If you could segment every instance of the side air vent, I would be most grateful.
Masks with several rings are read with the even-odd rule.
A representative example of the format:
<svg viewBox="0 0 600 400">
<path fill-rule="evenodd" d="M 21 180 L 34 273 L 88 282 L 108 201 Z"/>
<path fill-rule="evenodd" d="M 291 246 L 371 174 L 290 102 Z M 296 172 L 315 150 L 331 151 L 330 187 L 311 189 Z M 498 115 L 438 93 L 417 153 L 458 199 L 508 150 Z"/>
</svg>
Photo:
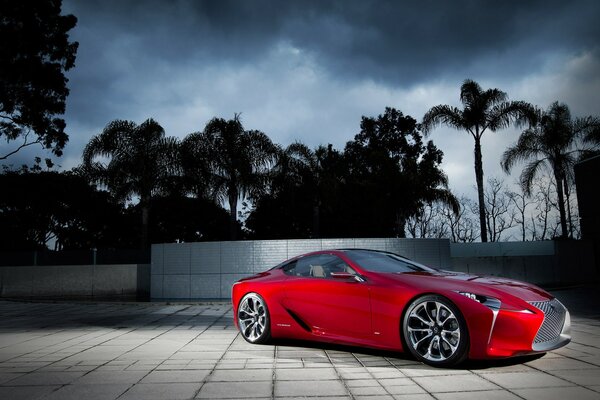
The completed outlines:
<svg viewBox="0 0 600 400">
<path fill-rule="evenodd" d="M 305 323 L 302 319 L 293 312 L 287 309 L 286 310 L 288 313 L 295 321 L 299 325 L 306 331 L 310 333 L 312 331 L 309 325 Z"/>
</svg>

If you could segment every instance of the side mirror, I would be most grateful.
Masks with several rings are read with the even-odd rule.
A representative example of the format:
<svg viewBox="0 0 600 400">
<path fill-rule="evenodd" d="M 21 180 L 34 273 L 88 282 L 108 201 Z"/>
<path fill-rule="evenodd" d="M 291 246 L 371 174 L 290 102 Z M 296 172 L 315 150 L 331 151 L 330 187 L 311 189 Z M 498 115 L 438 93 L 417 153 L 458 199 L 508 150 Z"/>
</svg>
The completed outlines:
<svg viewBox="0 0 600 400">
<path fill-rule="evenodd" d="M 331 278 L 335 279 L 348 280 L 352 280 L 360 282 L 364 282 L 364 279 L 358 275 L 352 274 L 348 272 L 331 272 L 330 275 Z"/>
</svg>

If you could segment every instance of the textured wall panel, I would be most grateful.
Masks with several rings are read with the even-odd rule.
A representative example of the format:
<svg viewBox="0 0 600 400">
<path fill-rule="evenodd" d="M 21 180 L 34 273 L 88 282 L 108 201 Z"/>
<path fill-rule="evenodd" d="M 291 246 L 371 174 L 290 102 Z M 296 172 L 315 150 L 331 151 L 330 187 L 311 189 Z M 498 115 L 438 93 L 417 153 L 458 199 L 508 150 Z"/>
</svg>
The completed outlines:
<svg viewBox="0 0 600 400">
<path fill-rule="evenodd" d="M 191 251 L 192 243 L 183 243 L 179 244 L 175 243 L 164 244 L 164 254 L 163 258 L 164 262 L 163 272 L 165 275 L 174 274 L 190 274 Z"/>
<path fill-rule="evenodd" d="M 397 249 L 397 253 L 402 255 L 411 259 L 415 259 L 416 261 L 420 261 L 418 256 L 417 256 L 415 248 L 415 244 L 413 240 L 401 239 L 394 239 L 395 242 L 393 246 Z"/>
<path fill-rule="evenodd" d="M 252 241 L 238 241 L 234 242 L 221 242 L 221 273 L 225 274 L 228 273 L 243 273 L 252 274 L 254 270 L 254 245 Z"/>
<path fill-rule="evenodd" d="M 163 260 L 164 254 L 164 244 L 159 244 L 155 245 L 152 245 L 151 250 L 151 274 L 164 274 L 164 258 Z"/>
<path fill-rule="evenodd" d="M 555 243 L 552 241 L 533 241 L 531 242 L 499 242 L 477 243 L 450 243 L 451 257 L 495 257 L 518 256 L 534 256 L 555 255 Z"/>
<path fill-rule="evenodd" d="M 451 254 L 450 244 L 448 240 L 443 240 L 439 239 L 439 256 L 440 260 L 439 263 L 439 267 L 443 269 L 450 270 L 452 269 L 451 258 L 450 254 Z"/>
<path fill-rule="evenodd" d="M 164 275 L 163 292 L 163 298 L 170 299 L 190 299 L 190 274 L 186 275 Z"/>
<path fill-rule="evenodd" d="M 33 276 L 32 295 L 37 296 L 42 296 L 46 293 L 61 293 L 65 296 L 84 296 L 92 293 L 93 283 L 93 272 L 94 266 L 85 266 L 75 265 L 73 266 L 45 266 L 37 270 L 37 273 Z"/>
<path fill-rule="evenodd" d="M 153 299 L 159 299 L 164 298 L 163 291 L 163 284 L 164 276 L 162 275 L 152 275 L 151 277 L 150 288 L 150 297 Z"/>
<path fill-rule="evenodd" d="M 202 299 L 217 299 L 221 298 L 220 274 L 203 274 L 201 275 L 191 275 L 191 298 Z"/>
<path fill-rule="evenodd" d="M 221 298 L 231 300 L 231 292 L 233 284 L 238 280 L 252 274 L 222 274 L 221 277 L 221 287 L 220 285 Z"/>
<path fill-rule="evenodd" d="M 362 249 L 371 249 L 375 250 L 388 251 L 386 244 L 386 239 L 354 239 L 354 247 Z"/>
<path fill-rule="evenodd" d="M 191 274 L 219 274 L 221 271 L 221 242 L 204 242 L 200 243 L 191 243 Z"/>
<path fill-rule="evenodd" d="M 320 239 L 299 239 L 297 240 L 288 240 L 287 249 L 288 247 L 288 259 L 304 253 L 315 251 L 322 250 L 322 243 Z"/>
<path fill-rule="evenodd" d="M 441 267 L 440 262 L 440 241 L 435 239 L 416 239 L 410 242 L 413 248 L 413 255 L 409 258 L 412 258 L 426 265 L 439 268 Z"/>
<path fill-rule="evenodd" d="M 321 245 L 323 250 L 330 249 L 338 249 L 351 248 L 355 248 L 355 239 L 321 239 Z"/>
<path fill-rule="evenodd" d="M 418 240 L 393 238 L 371 239 L 350 239 L 268 240 L 258 241 L 209 242 L 199 243 L 154 245 L 152 254 L 160 258 L 161 252 L 157 247 L 163 246 L 164 272 L 164 282 L 162 295 L 158 295 L 157 283 L 152 295 L 153 299 L 168 298 L 185 299 L 187 295 L 191 299 L 229 298 L 232 284 L 239 279 L 270 268 L 289 258 L 312 251 L 340 248 L 368 248 L 391 251 L 434 266 L 449 265 L 449 261 L 444 261 L 450 252 L 447 240 Z M 157 279 L 162 279 L 163 275 L 156 275 Z M 154 271 L 159 272 L 157 263 Z M 178 288 L 182 290 L 181 294 L 177 292 Z M 182 277 L 187 279 L 187 284 Z"/>
<path fill-rule="evenodd" d="M 254 242 L 254 255 L 253 270 L 255 273 L 267 270 L 288 259 L 288 252 L 287 245 L 288 241 L 284 240 L 262 240 Z"/>
</svg>

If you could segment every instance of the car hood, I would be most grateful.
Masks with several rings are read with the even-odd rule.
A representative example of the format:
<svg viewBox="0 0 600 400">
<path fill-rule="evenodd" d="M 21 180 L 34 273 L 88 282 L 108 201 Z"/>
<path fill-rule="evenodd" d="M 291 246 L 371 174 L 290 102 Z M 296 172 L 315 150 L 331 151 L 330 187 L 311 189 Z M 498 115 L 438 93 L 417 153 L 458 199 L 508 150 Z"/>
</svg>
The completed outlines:
<svg viewBox="0 0 600 400">
<path fill-rule="evenodd" d="M 518 298 L 528 302 L 535 301 L 544 301 L 552 298 L 552 295 L 540 288 L 532 284 L 516 280 L 492 276 L 474 275 L 470 274 L 437 270 L 439 271 L 416 272 L 392 274 L 387 274 L 391 279 L 408 284 L 413 284 L 420 287 L 442 290 L 455 290 L 475 292 L 477 294 L 496 296 L 501 296 L 507 294 Z"/>
</svg>

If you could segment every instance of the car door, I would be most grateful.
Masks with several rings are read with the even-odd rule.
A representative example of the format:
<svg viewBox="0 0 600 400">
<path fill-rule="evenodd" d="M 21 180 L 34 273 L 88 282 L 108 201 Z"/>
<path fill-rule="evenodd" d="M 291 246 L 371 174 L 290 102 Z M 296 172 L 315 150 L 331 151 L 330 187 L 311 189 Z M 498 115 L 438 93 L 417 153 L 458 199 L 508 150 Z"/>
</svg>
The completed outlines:
<svg viewBox="0 0 600 400">
<path fill-rule="evenodd" d="M 342 259 L 332 254 L 319 254 L 298 259 L 294 264 L 287 267 L 284 271 L 288 276 L 285 282 L 285 296 L 284 305 L 303 326 L 316 335 L 346 337 L 368 337 L 372 334 L 371 323 L 371 315 L 368 283 L 350 278 L 337 278 L 332 276 L 331 272 L 345 272 L 356 273 Z"/>
</svg>

